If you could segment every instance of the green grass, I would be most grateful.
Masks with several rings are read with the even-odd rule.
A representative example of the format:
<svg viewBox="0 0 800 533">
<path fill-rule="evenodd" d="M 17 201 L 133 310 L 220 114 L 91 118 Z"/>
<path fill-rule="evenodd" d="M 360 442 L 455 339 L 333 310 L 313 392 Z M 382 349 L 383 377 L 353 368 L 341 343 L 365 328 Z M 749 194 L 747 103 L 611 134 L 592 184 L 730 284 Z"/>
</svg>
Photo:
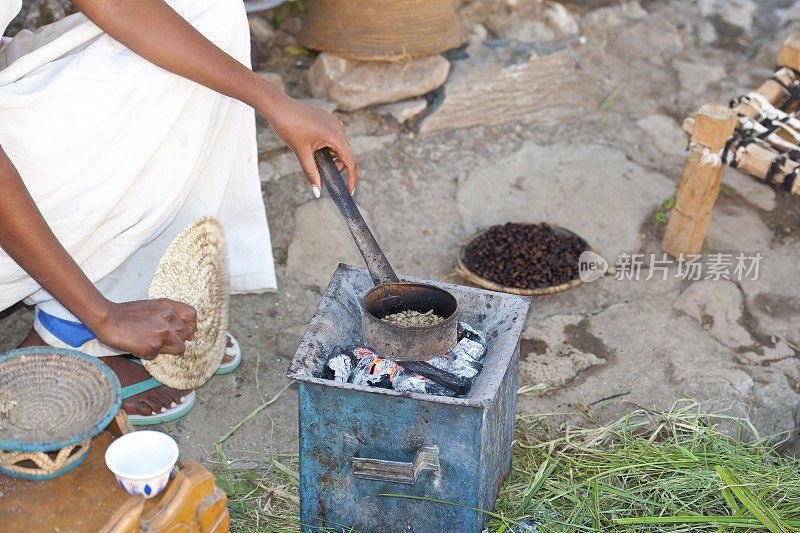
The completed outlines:
<svg viewBox="0 0 800 533">
<path fill-rule="evenodd" d="M 686 400 L 678 403 L 667 414 L 640 409 L 609 425 L 590 430 L 563 428 L 558 438 L 551 438 L 544 419 L 518 421 L 513 473 L 503 487 L 494 511 L 504 518 L 490 520 L 490 531 L 503 532 L 508 517 L 534 517 L 541 532 L 616 531 L 657 532 L 664 531 L 766 531 L 779 532 L 798 531 L 800 525 L 800 461 L 782 455 L 763 441 L 746 443 L 729 437 L 719 426 L 758 435 L 747 422 L 719 415 L 709 415 L 700 411 L 697 402 Z"/>
<path fill-rule="evenodd" d="M 618 95 L 627 84 L 627 79 L 614 88 L 606 97 L 601 104 L 601 118 L 602 130 L 604 134 L 607 133 L 607 112 L 612 106 L 615 102 Z"/>
<path fill-rule="evenodd" d="M 728 433 L 742 430 L 749 435 L 759 435 L 748 422 L 720 415 L 702 413 L 697 402 L 682 399 L 668 413 L 639 409 L 610 424 L 590 429 L 555 427 L 551 416 L 518 419 L 511 475 L 503 486 L 494 510 L 488 514 L 490 533 L 509 533 L 520 520 L 534 520 L 540 532 L 632 531 L 641 532 L 681 531 L 727 533 L 750 531 L 788 532 L 800 530 L 800 461 L 780 454 L 763 439 L 747 443 L 728 437 Z M 254 468 L 246 471 L 223 466 L 216 471 L 219 485 L 228 493 L 233 531 L 276 533 L 299 531 L 297 456 L 253 456 Z M 442 500 L 441 505 L 456 505 Z"/>
</svg>

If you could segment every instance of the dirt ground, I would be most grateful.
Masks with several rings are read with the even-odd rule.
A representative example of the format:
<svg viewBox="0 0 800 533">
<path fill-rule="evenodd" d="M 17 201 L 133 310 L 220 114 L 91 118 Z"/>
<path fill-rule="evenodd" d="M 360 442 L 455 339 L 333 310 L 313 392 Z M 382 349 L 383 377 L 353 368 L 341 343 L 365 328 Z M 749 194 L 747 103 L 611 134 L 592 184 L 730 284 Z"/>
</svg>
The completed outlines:
<svg viewBox="0 0 800 533">
<path fill-rule="evenodd" d="M 471 127 L 420 136 L 413 125 L 400 125 L 371 108 L 340 114 L 360 161 L 360 181 L 356 198 L 397 272 L 429 279 L 454 281 L 455 256 L 464 238 L 481 226 L 506 221 L 549 221 L 580 233 L 612 266 L 622 254 L 660 254 L 664 201 L 674 194 L 682 170 L 687 139 L 679 124 L 705 102 L 721 102 L 753 90 L 771 74 L 782 42 L 789 33 L 800 30 L 798 5 L 787 1 L 654 1 L 642 3 L 566 2 L 580 33 L 561 37 L 523 26 L 515 13 L 525 2 L 474 0 L 462 9 L 487 32 L 481 37 L 473 24 L 471 46 L 482 46 L 481 39 L 540 39 L 568 47 L 576 60 L 575 80 L 582 104 L 580 116 L 561 120 Z M 640 280 L 616 279 L 614 274 L 563 293 L 534 298 L 521 345 L 519 413 L 563 412 L 577 423 L 608 420 L 633 406 L 668 407 L 680 394 L 696 398 L 709 409 L 726 409 L 749 417 L 762 435 L 794 431 L 800 418 L 799 322 L 800 198 L 770 187 L 728 168 L 703 253 L 760 254 L 758 279 L 687 280 L 677 276 L 677 264 L 670 264 L 666 279 L 644 267 Z M 245 361 L 235 373 L 215 377 L 198 391 L 198 404 L 187 417 L 160 427 L 180 441 L 183 458 L 209 460 L 219 438 L 289 384 L 285 371 L 337 263 L 363 264 L 342 221 L 327 196 L 315 201 L 296 163 L 262 119 L 259 123 L 260 166 L 280 289 L 274 294 L 233 296 L 230 329 L 242 346 Z M 229 460 L 246 462 L 252 453 L 297 451 L 297 385 L 290 385 L 272 404 L 262 409 L 222 443 Z M 263 45 L 262 68 L 281 75 L 291 96 L 310 98 L 303 74 L 315 57 L 289 55 L 276 45 Z M 19 305 L 0 317 L 0 350 L 13 349 L 31 325 L 31 310 Z"/>
</svg>

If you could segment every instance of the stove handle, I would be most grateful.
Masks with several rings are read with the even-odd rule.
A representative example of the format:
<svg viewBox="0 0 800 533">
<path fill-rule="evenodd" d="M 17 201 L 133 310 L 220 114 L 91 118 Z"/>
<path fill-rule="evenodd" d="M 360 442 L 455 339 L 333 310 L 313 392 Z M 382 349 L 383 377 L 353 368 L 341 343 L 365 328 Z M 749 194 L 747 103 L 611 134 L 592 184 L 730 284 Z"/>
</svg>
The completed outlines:
<svg viewBox="0 0 800 533">
<path fill-rule="evenodd" d="M 413 462 L 402 462 L 360 457 L 356 456 L 360 450 L 360 443 L 355 437 L 345 434 L 344 441 L 344 455 L 352 464 L 354 477 L 380 481 L 385 481 L 409 484 L 415 484 L 422 470 L 430 470 L 437 474 L 440 470 L 439 455 L 439 447 L 435 445 L 424 445 L 419 448 Z"/>
</svg>

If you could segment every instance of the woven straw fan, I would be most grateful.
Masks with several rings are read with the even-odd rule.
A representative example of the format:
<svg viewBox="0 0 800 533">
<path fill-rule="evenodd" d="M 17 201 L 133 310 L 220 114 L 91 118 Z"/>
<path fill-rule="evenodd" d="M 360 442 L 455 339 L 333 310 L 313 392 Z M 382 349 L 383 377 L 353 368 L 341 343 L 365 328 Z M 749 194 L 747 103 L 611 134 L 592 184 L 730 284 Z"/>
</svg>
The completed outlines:
<svg viewBox="0 0 800 533">
<path fill-rule="evenodd" d="M 154 378 L 168 386 L 181 390 L 194 389 L 207 382 L 220 365 L 227 342 L 226 336 L 229 312 L 229 291 L 227 267 L 223 230 L 218 220 L 211 216 L 205 216 L 194 221 L 174 239 L 159 262 L 147 293 L 149 299 L 165 298 L 186 303 L 197 310 L 197 332 L 192 340 L 186 342 L 186 351 L 183 355 L 160 354 L 153 360 L 142 360 L 143 365 Z"/>
</svg>

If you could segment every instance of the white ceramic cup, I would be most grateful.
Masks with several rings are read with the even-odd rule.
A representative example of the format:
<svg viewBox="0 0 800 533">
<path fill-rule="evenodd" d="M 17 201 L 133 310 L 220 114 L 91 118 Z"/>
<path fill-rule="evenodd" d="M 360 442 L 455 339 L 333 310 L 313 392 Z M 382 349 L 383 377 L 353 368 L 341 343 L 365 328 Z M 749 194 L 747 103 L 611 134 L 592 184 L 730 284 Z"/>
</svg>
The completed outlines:
<svg viewBox="0 0 800 533">
<path fill-rule="evenodd" d="M 141 494 L 148 498 L 154 497 L 166 486 L 171 472 L 178 458 L 179 452 L 177 442 L 165 433 L 154 431 L 134 431 L 113 441 L 106 451 L 105 458 L 107 466 L 115 475 L 121 486 L 131 494 Z"/>
</svg>

